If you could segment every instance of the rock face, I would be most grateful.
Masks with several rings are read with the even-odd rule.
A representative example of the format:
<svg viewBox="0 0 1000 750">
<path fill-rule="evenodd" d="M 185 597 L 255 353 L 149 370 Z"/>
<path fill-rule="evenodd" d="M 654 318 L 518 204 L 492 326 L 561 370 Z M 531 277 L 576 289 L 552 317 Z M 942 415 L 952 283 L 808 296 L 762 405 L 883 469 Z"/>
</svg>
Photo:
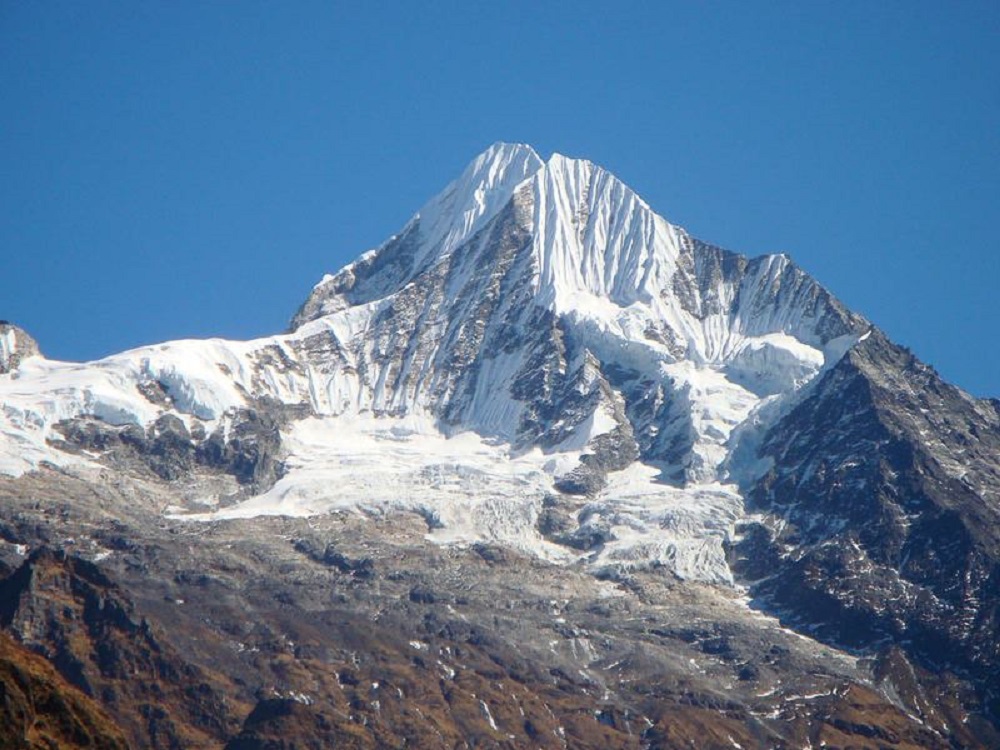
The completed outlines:
<svg viewBox="0 0 1000 750">
<path fill-rule="evenodd" d="M 528 146 L 496 144 L 385 243 L 316 285 L 285 334 L 247 342 L 178 340 L 81 365 L 45 360 L 18 329 L 0 327 L 0 559 L 9 574 L 0 585 L 0 623 L 108 709 L 137 747 L 435 747 L 997 747 L 1000 722 L 1000 408 L 952 388 L 782 255 L 747 258 L 701 242 L 663 219 L 623 183 L 593 163 L 555 155 L 544 161 Z"/>
<path fill-rule="evenodd" d="M 40 351 L 35 340 L 22 329 L 6 321 L 0 321 L 0 374 L 7 374 L 17 369 L 22 360 L 29 357 L 39 355 Z"/>
</svg>

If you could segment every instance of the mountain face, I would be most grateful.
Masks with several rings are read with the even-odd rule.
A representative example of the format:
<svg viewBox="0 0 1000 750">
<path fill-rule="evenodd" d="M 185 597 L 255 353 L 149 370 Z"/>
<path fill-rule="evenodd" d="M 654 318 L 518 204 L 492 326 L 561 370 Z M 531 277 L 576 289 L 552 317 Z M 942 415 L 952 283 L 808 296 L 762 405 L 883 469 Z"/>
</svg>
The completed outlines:
<svg viewBox="0 0 1000 750">
<path fill-rule="evenodd" d="M 68 578 L 94 581 L 91 559 L 167 634 L 198 621 L 203 636 L 190 664 L 171 667 L 206 692 L 170 698 L 170 737 L 196 736 L 232 747 L 278 747 L 290 727 L 311 728 L 301 747 L 351 739 L 359 747 L 415 742 L 456 746 L 682 747 L 711 733 L 719 747 L 836 746 L 989 747 L 999 739 L 1000 410 L 953 388 L 782 255 L 747 258 L 701 242 L 662 218 L 620 180 L 591 162 L 554 155 L 545 162 L 528 146 L 498 144 L 487 150 L 389 240 L 315 286 L 284 334 L 251 341 L 178 341 L 134 350 L 84 365 L 47 360 L 21 329 L 0 326 L 0 466 L 6 503 L 0 535 L 16 550 L 45 544 L 81 557 Z M 24 617 L 45 603 L 38 593 L 19 595 L 5 626 L 55 662 L 65 625 L 38 632 Z M 529 692 L 548 713 L 528 716 L 524 703 L 502 721 L 482 679 Z M 139 745 L 161 746 L 144 722 L 143 696 L 123 692 L 118 719 Z M 358 684 L 381 684 L 378 668 L 357 655 L 377 652 L 410 687 L 391 699 L 359 694 Z M 467 675 L 445 692 L 422 682 L 428 669 Z M 516 622 L 497 610 L 499 595 L 534 610 Z M 327 624 L 292 628 L 282 606 Z M 291 628 L 309 656 L 276 646 Z M 77 652 L 77 683 L 101 672 Z M 531 671 L 516 661 L 513 643 L 540 659 Z M 257 701 L 238 734 L 232 710 Z M 377 637 L 352 624 L 370 612 Z M 18 570 L 0 590 L 17 591 Z"/>
<path fill-rule="evenodd" d="M 222 511 L 222 516 L 322 512 L 333 507 L 385 504 L 380 487 L 342 469 L 345 453 L 359 466 L 377 467 L 397 491 L 392 503 L 428 514 L 446 539 L 499 539 L 554 559 L 575 559 L 598 545 L 595 564 L 665 564 L 686 578 L 731 582 L 723 545 L 728 527 L 744 512 L 738 484 L 746 467 L 733 462 L 734 429 L 776 415 L 871 328 L 782 255 L 750 260 L 698 242 L 658 216 L 624 184 L 592 163 L 554 155 L 546 164 L 527 146 L 494 145 L 384 245 L 319 283 L 295 317 L 289 334 L 250 342 L 190 341 L 140 349 L 85 366 L 28 360 L 4 390 L 5 412 L 12 427 L 7 469 L 18 473 L 46 461 L 63 466 L 93 454 L 169 454 L 149 468 L 167 480 L 196 465 L 222 468 L 255 498 Z M 556 491 L 590 503 L 583 522 L 560 530 L 554 543 L 536 528 L 546 495 Z M 386 439 L 411 445 L 387 468 L 380 446 Z M 240 431 L 253 432 L 250 457 L 246 453 Z M 345 488 L 334 496 L 324 490 L 332 479 Z M 622 471 L 612 490 L 607 475 Z"/>
</svg>

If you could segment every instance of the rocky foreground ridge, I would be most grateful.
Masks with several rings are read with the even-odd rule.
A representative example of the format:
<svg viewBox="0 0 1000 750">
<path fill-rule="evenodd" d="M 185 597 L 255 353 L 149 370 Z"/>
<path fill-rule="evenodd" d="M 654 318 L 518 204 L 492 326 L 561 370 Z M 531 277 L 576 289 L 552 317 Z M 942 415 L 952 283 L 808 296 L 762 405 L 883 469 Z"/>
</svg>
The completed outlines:
<svg viewBox="0 0 1000 750">
<path fill-rule="evenodd" d="M 20 328 L 0 327 L 0 561 L 0 625 L 107 712 L 133 747 L 650 747 L 994 747 L 1000 745 L 998 602 L 1000 595 L 1000 409 L 953 388 L 782 255 L 748 259 L 698 241 L 660 217 L 622 182 L 592 163 L 555 155 L 545 162 L 527 146 L 496 144 L 388 241 L 316 286 L 284 334 L 256 341 L 173 341 L 82 364 L 48 361 Z"/>
</svg>

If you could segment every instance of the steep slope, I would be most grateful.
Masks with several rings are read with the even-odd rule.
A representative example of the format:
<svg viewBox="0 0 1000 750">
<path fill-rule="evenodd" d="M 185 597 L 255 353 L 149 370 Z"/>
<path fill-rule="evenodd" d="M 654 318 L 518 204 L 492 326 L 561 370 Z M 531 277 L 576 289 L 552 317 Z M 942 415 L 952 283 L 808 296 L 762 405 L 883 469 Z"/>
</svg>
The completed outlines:
<svg viewBox="0 0 1000 750">
<path fill-rule="evenodd" d="M 52 666 L 39 656 L 18 645 L 8 635 L 0 634 L 0 746 L 14 750 L 41 750 L 49 748 L 108 750 L 124 750 L 129 747 L 124 736 L 98 704 L 65 681 Z"/>
<path fill-rule="evenodd" d="M 996 719 L 1000 705 L 1000 645 L 996 637 L 1000 607 L 1000 418 L 989 403 L 975 399 L 942 381 L 935 372 L 876 331 L 829 372 L 806 400 L 770 430 L 761 451 L 774 464 L 749 496 L 760 517 L 745 526 L 737 569 L 758 582 L 753 589 L 762 602 L 785 613 L 789 621 L 826 640 L 877 653 L 894 643 L 902 647 L 899 654 L 926 670 L 976 675 L 982 708 Z M 941 707 L 917 699 L 910 709 L 931 725 L 941 722 Z"/>
<path fill-rule="evenodd" d="M 205 747 L 217 745 L 233 730 L 238 703 L 233 705 L 231 684 L 187 663 L 135 609 L 123 592 L 91 562 L 43 547 L 33 552 L 15 572 L 0 583 L 0 624 L 23 644 L 49 660 L 69 682 L 92 699 L 109 706 L 136 747 L 164 748 Z"/>
</svg>

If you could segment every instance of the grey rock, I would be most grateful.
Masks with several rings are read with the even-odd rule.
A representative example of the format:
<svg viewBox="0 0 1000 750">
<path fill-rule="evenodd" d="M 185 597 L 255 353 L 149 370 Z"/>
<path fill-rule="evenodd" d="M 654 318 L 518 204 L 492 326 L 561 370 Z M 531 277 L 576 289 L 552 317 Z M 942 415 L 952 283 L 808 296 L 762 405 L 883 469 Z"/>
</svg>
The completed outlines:
<svg viewBox="0 0 1000 750">
<path fill-rule="evenodd" d="M 30 357 L 41 355 L 37 342 L 23 329 L 7 321 L 0 320 L 0 375 L 7 374 L 15 371 L 23 360 Z"/>
</svg>

